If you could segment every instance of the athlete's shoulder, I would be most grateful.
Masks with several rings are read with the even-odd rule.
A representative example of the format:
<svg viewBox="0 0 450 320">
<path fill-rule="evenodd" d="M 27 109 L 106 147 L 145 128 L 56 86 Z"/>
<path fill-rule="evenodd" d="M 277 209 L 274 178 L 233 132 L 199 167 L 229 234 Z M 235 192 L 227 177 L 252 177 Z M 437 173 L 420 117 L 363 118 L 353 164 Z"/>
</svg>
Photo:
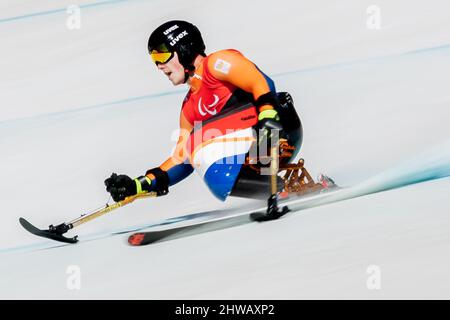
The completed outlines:
<svg viewBox="0 0 450 320">
<path fill-rule="evenodd" d="M 235 49 L 224 49 L 212 53 L 208 55 L 209 60 L 211 60 L 219 58 L 232 58 L 238 56 L 243 57 L 243 54 L 239 51 Z"/>
<path fill-rule="evenodd" d="M 225 49 L 223 50 L 217 51 L 208 55 L 207 60 L 207 67 L 208 71 L 214 75 L 214 76 L 227 75 L 230 71 L 233 66 L 238 64 L 241 60 L 247 60 L 243 54 L 239 51 L 234 49 Z"/>
</svg>

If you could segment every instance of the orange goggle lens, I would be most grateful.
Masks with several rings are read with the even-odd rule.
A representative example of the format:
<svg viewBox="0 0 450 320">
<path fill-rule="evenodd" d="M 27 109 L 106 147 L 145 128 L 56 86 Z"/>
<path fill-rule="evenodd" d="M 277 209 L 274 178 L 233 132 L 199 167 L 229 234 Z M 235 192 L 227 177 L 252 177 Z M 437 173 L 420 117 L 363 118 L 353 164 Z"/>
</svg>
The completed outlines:
<svg viewBox="0 0 450 320">
<path fill-rule="evenodd" d="M 155 50 L 151 52 L 150 55 L 152 59 L 155 64 L 163 64 L 168 62 L 174 55 L 174 53 L 172 52 L 159 52 Z"/>
</svg>

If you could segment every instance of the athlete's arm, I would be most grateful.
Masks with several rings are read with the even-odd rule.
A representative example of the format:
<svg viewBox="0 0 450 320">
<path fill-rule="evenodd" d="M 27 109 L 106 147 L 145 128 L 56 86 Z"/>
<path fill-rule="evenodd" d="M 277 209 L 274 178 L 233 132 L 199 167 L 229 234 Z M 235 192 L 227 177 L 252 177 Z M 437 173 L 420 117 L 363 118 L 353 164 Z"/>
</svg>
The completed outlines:
<svg viewBox="0 0 450 320">
<path fill-rule="evenodd" d="M 187 160 L 186 148 L 187 142 L 193 127 L 186 118 L 181 111 L 180 120 L 180 131 L 176 146 L 172 155 L 166 161 L 162 163 L 159 167 L 162 171 L 167 172 L 169 186 L 174 185 L 188 176 L 193 172 L 193 168 Z M 153 180 L 155 178 L 154 174 L 150 173 L 146 176 Z"/>
<path fill-rule="evenodd" d="M 121 201 L 129 196 L 142 194 L 148 192 L 155 192 L 159 195 L 165 195 L 168 191 L 168 187 L 182 180 L 192 173 L 193 169 L 191 165 L 185 161 L 187 159 L 186 150 L 186 146 L 192 127 L 183 114 L 180 116 L 180 132 L 177 144 L 173 155 L 168 159 L 159 167 L 154 168 L 147 171 L 145 176 L 140 176 L 132 180 L 128 175 L 118 175 L 114 173 L 105 182 L 106 189 L 111 195 L 115 202 Z"/>
</svg>

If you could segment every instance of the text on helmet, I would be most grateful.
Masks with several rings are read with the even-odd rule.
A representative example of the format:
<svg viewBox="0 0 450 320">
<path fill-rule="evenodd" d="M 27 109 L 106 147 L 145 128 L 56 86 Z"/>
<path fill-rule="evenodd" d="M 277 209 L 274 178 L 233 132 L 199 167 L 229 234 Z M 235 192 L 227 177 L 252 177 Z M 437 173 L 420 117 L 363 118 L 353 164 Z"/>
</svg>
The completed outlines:
<svg viewBox="0 0 450 320">
<path fill-rule="evenodd" d="M 178 25 L 174 25 L 172 26 L 168 29 L 163 32 L 164 35 L 166 35 L 173 31 L 174 29 L 175 31 L 178 27 Z"/>
<path fill-rule="evenodd" d="M 172 46 L 173 46 L 181 39 L 185 36 L 189 34 L 188 33 L 187 31 L 183 31 L 183 32 L 177 35 L 169 44 Z"/>
</svg>

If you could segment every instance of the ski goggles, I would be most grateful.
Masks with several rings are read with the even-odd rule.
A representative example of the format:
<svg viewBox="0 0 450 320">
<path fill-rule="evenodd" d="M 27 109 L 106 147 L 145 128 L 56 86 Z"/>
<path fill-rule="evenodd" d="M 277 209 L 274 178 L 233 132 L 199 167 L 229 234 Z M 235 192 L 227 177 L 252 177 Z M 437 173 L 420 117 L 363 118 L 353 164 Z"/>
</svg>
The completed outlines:
<svg viewBox="0 0 450 320">
<path fill-rule="evenodd" d="M 160 64 L 164 64 L 171 60 L 174 56 L 174 52 L 169 51 L 165 44 L 163 44 L 153 49 L 150 53 L 150 55 L 153 61 L 156 65 Z"/>
</svg>

